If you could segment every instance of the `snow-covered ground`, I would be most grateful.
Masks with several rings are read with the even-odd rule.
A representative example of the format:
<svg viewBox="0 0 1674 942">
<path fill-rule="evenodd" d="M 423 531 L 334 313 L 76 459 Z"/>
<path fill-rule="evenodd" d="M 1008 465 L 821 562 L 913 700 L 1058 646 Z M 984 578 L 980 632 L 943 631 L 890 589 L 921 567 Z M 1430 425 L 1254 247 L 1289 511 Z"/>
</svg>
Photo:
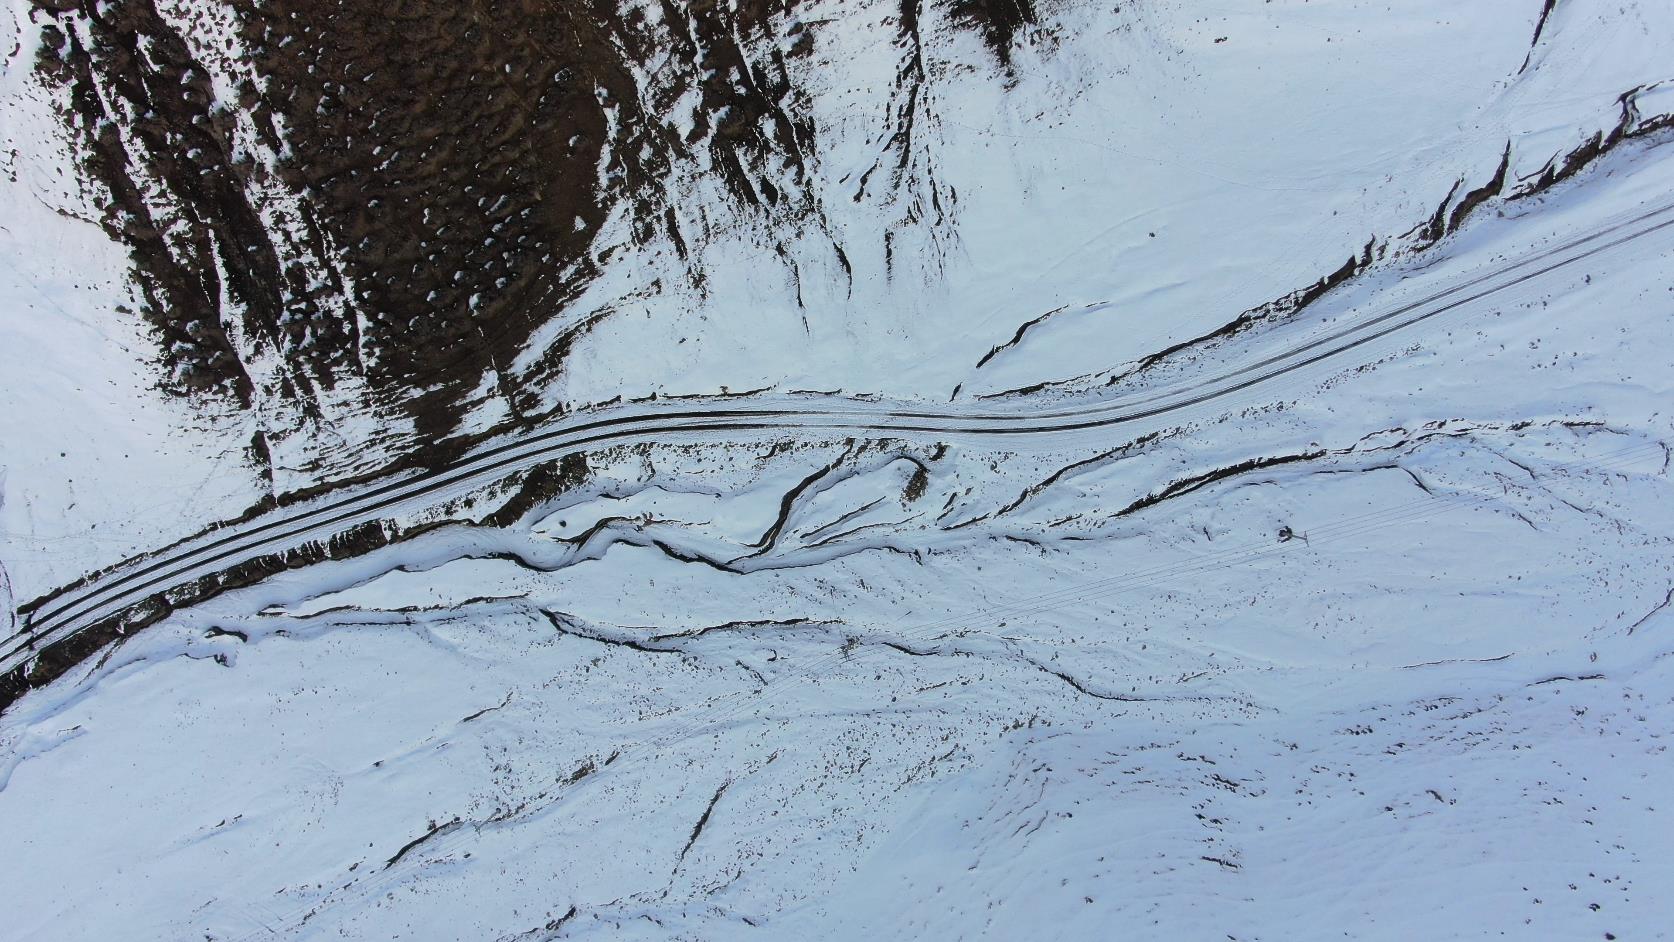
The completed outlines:
<svg viewBox="0 0 1674 942">
<path fill-rule="evenodd" d="M 904 441 L 744 448 L 634 447 L 592 457 L 589 484 L 505 529 L 448 528 L 363 558 L 307 569 L 222 597 L 137 636 L 86 674 L 25 699 L 5 719 L 9 758 L 0 810 L 22 937 L 248 938 L 851 937 L 1472 937 L 1655 937 L 1667 923 L 1664 790 L 1674 626 L 1674 506 L 1667 489 L 1671 352 L 1654 341 L 1674 309 L 1666 241 L 1608 256 L 1524 296 L 1421 329 L 1353 369 L 1120 454 L 1118 442 L 1064 438 L 1005 451 Z M 1461 236 L 1443 268 L 1535 241 L 1573 214 L 1616 213 L 1665 187 L 1674 166 L 1642 145 L 1562 187 L 1520 218 L 1487 219 Z M 1270 462 L 1126 511 L 1169 484 L 1254 459 Z"/>
<path fill-rule="evenodd" d="M 1674 346 L 1674 227 L 1647 234 L 1168 422 L 1007 438 L 779 431 L 624 444 L 590 453 L 579 484 L 496 518 L 506 487 L 419 517 L 437 527 L 372 553 L 292 570 L 177 612 L 0 714 L 1 937 L 25 939 L 966 939 L 1661 938 L 1674 933 L 1674 808 L 1664 807 L 1674 713 Z M 1080 406 L 1222 374 L 1674 201 L 1671 131 L 1622 138 L 1566 181 L 1513 200 L 1595 134 L 1649 127 L 1674 110 L 1665 6 L 1556 3 L 1531 49 L 1540 4 L 1129 3 L 1110 9 L 1036 2 L 1042 12 L 1001 74 L 961 65 L 989 54 L 974 34 L 937 29 L 908 193 L 958 192 L 958 214 L 941 228 L 901 224 L 887 271 L 876 232 L 903 203 L 846 196 L 879 150 L 878 75 L 895 75 L 900 47 L 868 40 L 886 5 L 856 5 L 816 43 L 815 114 L 830 227 L 777 251 L 678 173 L 712 238 L 687 261 L 708 273 L 700 294 L 679 288 L 668 246 L 625 244 L 577 308 L 620 307 L 577 345 L 571 373 L 546 395 L 570 403 L 769 386 L 1002 410 Z M 19 599 L 237 512 L 266 485 L 240 459 L 253 419 L 204 415 L 149 391 L 138 330 L 114 317 L 123 262 L 93 228 L 40 206 L 50 156 L 11 157 L 0 317 L 6 572 Z M 1371 240 L 1373 263 L 1324 296 L 1134 370 L 1135 363 L 1331 274 Z M 1503 164 L 1506 176 L 1468 216 L 1453 211 Z M 818 256 L 843 243 L 853 277 Z"/>
</svg>

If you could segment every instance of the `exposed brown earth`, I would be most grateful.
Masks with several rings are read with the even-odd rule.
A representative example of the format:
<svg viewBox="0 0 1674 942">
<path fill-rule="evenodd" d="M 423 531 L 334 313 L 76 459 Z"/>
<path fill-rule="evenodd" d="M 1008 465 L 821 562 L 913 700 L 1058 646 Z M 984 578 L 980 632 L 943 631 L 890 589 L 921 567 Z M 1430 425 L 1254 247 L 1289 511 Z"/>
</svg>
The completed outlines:
<svg viewBox="0 0 1674 942">
<path fill-rule="evenodd" d="M 743 211 L 789 220 L 818 213 L 805 176 L 816 150 L 815 129 L 799 104 L 796 62 L 813 50 L 820 21 L 798 18 L 798 0 L 657 0 L 639 5 L 603 0 L 112 0 L 35 0 L 40 79 L 64 93 L 66 122 L 108 234 L 128 248 L 145 319 L 155 331 L 163 388 L 173 393 L 292 404 L 304 418 L 316 412 L 323 394 L 350 378 L 371 390 L 368 410 L 397 410 L 414 416 L 413 451 L 455 438 L 482 388 L 503 399 L 514 422 L 532 421 L 539 390 L 561 372 L 573 338 L 599 321 L 585 315 L 520 374 L 510 367 L 536 330 L 564 311 L 605 262 L 595 241 L 606 218 L 623 209 L 641 239 L 664 236 L 681 254 L 704 233 L 684 231 L 663 185 L 673 166 L 705 161 Z M 952 22 L 978 30 L 1004 63 L 1015 33 L 1036 16 L 1029 0 L 949 0 Z M 903 0 L 894 29 L 916 46 L 921 0 Z M 696 100 L 694 113 L 672 120 L 676 102 Z"/>
</svg>

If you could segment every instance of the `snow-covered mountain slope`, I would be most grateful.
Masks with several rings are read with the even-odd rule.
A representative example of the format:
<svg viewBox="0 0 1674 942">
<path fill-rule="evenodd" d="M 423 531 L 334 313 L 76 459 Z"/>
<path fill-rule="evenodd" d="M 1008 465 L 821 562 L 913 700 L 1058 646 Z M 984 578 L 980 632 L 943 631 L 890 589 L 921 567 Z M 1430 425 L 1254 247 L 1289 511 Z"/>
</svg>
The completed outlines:
<svg viewBox="0 0 1674 942">
<path fill-rule="evenodd" d="M 0 337 L 3 570 L 20 664 L 0 726 L 0 807 L 8 939 L 1661 938 L 1674 923 L 1662 782 L 1674 720 L 1674 495 L 1669 492 L 1674 296 L 1674 10 L 1656 3 L 1073 3 L 1044 0 L 609 4 L 10 2 L 18 49 L 6 60 Z M 635 435 L 546 452 L 443 489 L 412 469 L 457 467 L 592 416 L 778 408 L 775 423 L 647 422 Z M 35 617 L 108 583 L 16 608 L 88 572 L 152 550 L 152 584 L 61 627 L 90 646 L 33 661 Z M 383 487 L 401 496 L 356 518 L 284 524 Z M 242 553 L 193 563 L 196 533 L 246 513 L 209 537 Z"/>
</svg>

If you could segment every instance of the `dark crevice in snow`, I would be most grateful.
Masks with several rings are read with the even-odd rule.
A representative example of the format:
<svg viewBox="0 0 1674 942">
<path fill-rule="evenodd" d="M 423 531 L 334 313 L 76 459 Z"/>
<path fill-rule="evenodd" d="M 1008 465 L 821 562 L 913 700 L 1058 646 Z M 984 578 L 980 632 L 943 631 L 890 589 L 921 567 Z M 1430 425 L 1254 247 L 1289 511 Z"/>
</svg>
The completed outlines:
<svg viewBox="0 0 1674 942">
<path fill-rule="evenodd" d="M 684 552 L 675 548 L 666 542 L 654 539 L 650 541 L 652 546 L 665 554 L 669 558 L 679 562 L 706 566 L 715 570 L 732 574 L 742 574 L 742 570 L 737 569 L 726 563 L 701 554 Z"/>
<path fill-rule="evenodd" d="M 905 520 L 899 520 L 879 521 L 861 525 L 834 534 L 809 545 L 810 549 L 821 548 L 835 544 L 845 538 L 870 529 L 886 527 L 896 527 L 917 518 L 917 514 Z"/>
<path fill-rule="evenodd" d="M 701 815 L 697 821 L 689 837 L 678 856 L 676 870 L 684 860 L 701 835 L 708 823 L 719 801 L 732 783 L 729 779 L 719 787 Z"/>
<path fill-rule="evenodd" d="M 462 610 L 492 606 L 502 603 L 517 603 L 522 596 L 474 596 L 455 603 L 447 603 L 428 605 L 413 604 L 389 608 L 375 608 L 369 609 L 353 604 L 338 605 L 320 609 L 307 616 L 308 621 L 354 614 L 413 615 L 458 613 Z M 416 570 L 398 566 L 393 571 L 411 572 Z M 279 616 L 283 613 L 263 613 Z M 294 618 L 298 616 L 283 616 Z"/>
<path fill-rule="evenodd" d="M 1511 142 L 1508 140 L 1497 169 L 1486 183 L 1467 191 L 1455 203 L 1454 198 L 1466 181 L 1464 177 L 1459 178 L 1439 204 L 1428 222 L 1402 235 L 1403 239 L 1411 238 L 1415 240 L 1408 250 L 1414 252 L 1428 248 L 1459 229 L 1474 211 L 1491 199 L 1501 195 L 1506 183 L 1511 161 Z"/>
<path fill-rule="evenodd" d="M 1405 238 L 1416 234 L 1422 244 L 1431 244 L 1440 240 L 1447 233 L 1448 207 L 1464 180 L 1456 180 L 1448 192 L 1443 198 L 1427 222 L 1404 234 Z"/>
<path fill-rule="evenodd" d="M 570 635 L 597 643 L 623 647 L 645 654 L 672 654 L 684 656 L 684 652 L 676 648 L 658 647 L 633 639 L 607 636 L 580 626 L 580 620 L 574 616 L 544 608 L 538 608 L 539 613 L 561 634 Z"/>
<path fill-rule="evenodd" d="M 805 540 L 814 539 L 824 533 L 868 512 L 884 502 L 886 498 L 880 497 L 866 504 L 846 512 L 837 518 L 814 529 L 800 534 L 801 538 Z"/>
<path fill-rule="evenodd" d="M 1606 677 L 1601 672 L 1581 675 L 1556 675 L 1532 682 L 1528 685 L 1532 686 L 1560 682 L 1580 682 L 1601 680 Z"/>
<path fill-rule="evenodd" d="M 1243 312 L 1221 326 L 1146 355 L 1133 364 L 1111 372 L 1104 385 L 1114 385 L 1148 372 L 1178 357 L 1218 345 L 1257 326 L 1291 318 L 1336 289 L 1370 269 L 1373 264 L 1403 253 L 1421 253 L 1462 227 L 1471 215 L 1495 198 L 1511 202 L 1539 194 L 1575 175 L 1624 141 L 1643 138 L 1674 125 L 1674 114 L 1641 115 L 1637 103 L 1642 94 L 1665 83 L 1638 86 L 1618 96 L 1619 117 L 1611 129 L 1597 132 L 1579 146 L 1551 160 L 1527 182 L 1509 189 L 1512 143 L 1508 141 L 1496 170 L 1483 185 L 1468 190 L 1454 202 L 1465 180 L 1457 180 L 1427 219 L 1398 237 L 1409 242 L 1395 247 L 1374 235 L 1339 267 L 1310 285 Z M 1017 396 L 1074 384 L 1100 374 L 1096 372 L 1068 378 L 1044 381 L 978 397 L 985 399 Z"/>
<path fill-rule="evenodd" d="M 1358 253 L 1349 256 L 1341 266 L 1312 284 L 1283 297 L 1244 312 L 1222 326 L 1189 339 L 1178 342 L 1144 357 L 1133 366 L 1111 376 L 1105 385 L 1112 385 L 1153 368 L 1177 354 L 1231 338 L 1263 322 L 1296 314 L 1371 266 L 1378 246 L 1374 236 Z"/>
<path fill-rule="evenodd" d="M 769 682 L 766 677 L 757 670 L 740 659 L 735 659 L 735 665 L 750 674 L 760 686 L 765 687 Z"/>
<path fill-rule="evenodd" d="M 1176 481 L 1153 493 L 1134 501 L 1125 507 L 1115 512 L 1113 516 L 1126 516 L 1176 497 L 1191 493 L 1214 483 L 1256 470 L 1302 462 L 1315 461 L 1331 453 L 1323 449 L 1298 453 L 1267 457 L 1253 458 Z"/>
<path fill-rule="evenodd" d="M 1631 635 L 1656 615 L 1674 605 L 1674 586 L 1671 586 L 1663 601 L 1657 605 L 1629 626 L 1627 634 Z"/>
<path fill-rule="evenodd" d="M 1027 488 L 1015 499 L 995 512 L 993 516 L 1001 516 L 1012 512 L 1057 483 L 1081 473 L 1131 456 L 1146 447 L 1160 440 L 1164 433 L 1160 431 L 1150 433 L 1120 446 L 1062 467 L 1038 483 Z M 964 526 L 977 521 L 971 520 L 958 525 Z"/>
<path fill-rule="evenodd" d="M 973 369 L 980 370 L 996 356 L 1002 352 L 1017 346 L 1033 328 L 1041 324 L 1054 315 L 1067 309 L 1070 305 L 1063 305 L 1038 316 L 1020 325 L 1010 340 L 993 347 L 978 360 Z"/>
<path fill-rule="evenodd" d="M 1080 694 L 1100 700 L 1126 702 L 1137 702 L 1148 698 L 1125 695 L 1103 693 L 1089 688 L 1071 675 L 1037 662 L 1036 665 L 1041 671 L 1057 678 L 1065 683 Z"/>
<path fill-rule="evenodd" d="M 1543 0 L 1543 5 L 1537 21 L 1526 57 L 1518 71 L 1519 75 L 1526 71 L 1532 59 L 1534 50 L 1538 46 L 1546 27 L 1550 16 L 1559 0 Z"/>
<path fill-rule="evenodd" d="M 1507 660 L 1514 656 L 1510 653 L 1498 656 L 1486 658 L 1469 658 L 1447 659 L 1417 663 L 1416 664 L 1402 665 L 1400 669 L 1414 669 L 1460 663 L 1493 663 Z"/>
<path fill-rule="evenodd" d="M 886 639 L 866 639 L 871 642 L 909 656 L 918 657 L 934 657 L 941 656 L 964 657 L 973 656 L 966 652 L 958 651 L 926 650 L 916 649 L 900 642 Z M 849 639 L 854 642 L 861 643 L 863 639 Z"/>
<path fill-rule="evenodd" d="M 842 455 L 825 466 L 813 472 L 785 493 L 781 500 L 779 511 L 775 520 L 757 541 L 751 545 L 758 551 L 755 555 L 760 555 L 773 549 L 794 508 L 803 495 L 845 463 L 853 452 L 852 441 Z"/>
<path fill-rule="evenodd" d="M 501 703 L 497 705 L 484 708 L 466 716 L 459 721 L 462 723 L 468 723 L 480 718 L 488 713 L 497 711 L 507 706 L 513 698 L 513 692 L 508 691 Z"/>
<path fill-rule="evenodd" d="M 410 841 L 404 845 L 390 858 L 385 863 L 383 869 L 388 869 L 393 866 L 408 854 L 428 841 L 436 837 L 458 829 L 463 823 L 460 818 L 456 817 L 450 821 L 440 824 L 432 823 L 426 833 Z"/>
<path fill-rule="evenodd" d="M 1534 181 L 1506 195 L 1507 200 L 1519 200 L 1541 193 L 1574 176 L 1625 141 L 1644 138 L 1674 125 L 1674 114 L 1660 114 L 1647 118 L 1639 112 L 1638 101 L 1641 94 L 1666 83 L 1636 86 L 1618 96 L 1619 115 L 1616 124 L 1608 130 L 1600 130 L 1560 159 L 1553 157 L 1534 177 Z"/>
<path fill-rule="evenodd" d="M 755 631 L 833 625 L 841 623 L 829 620 L 816 620 L 805 618 L 787 619 L 737 620 L 687 631 L 652 635 L 648 641 L 655 642 L 696 639 L 715 632 L 732 631 Z"/>
<path fill-rule="evenodd" d="M 560 937 L 565 926 L 575 918 L 579 912 L 578 906 L 572 904 L 563 915 L 549 920 L 543 925 L 512 935 L 501 936 L 496 942 L 544 942 L 550 942 Z"/>
<path fill-rule="evenodd" d="M 1237 871 L 1242 869 L 1241 864 L 1231 860 L 1224 858 L 1206 855 L 1202 855 L 1199 859 L 1216 864 L 1224 869 Z"/>
<path fill-rule="evenodd" d="M 1389 467 L 1402 471 L 1410 477 L 1414 484 L 1427 494 L 1433 494 L 1431 487 L 1414 471 L 1399 463 L 1395 463 Z"/>
<path fill-rule="evenodd" d="M 1472 212 L 1487 201 L 1500 193 L 1504 186 L 1510 166 L 1511 145 L 1508 140 L 1499 168 L 1487 183 L 1468 192 L 1455 207 L 1448 220 L 1446 232 L 1457 231 Z"/>
</svg>

